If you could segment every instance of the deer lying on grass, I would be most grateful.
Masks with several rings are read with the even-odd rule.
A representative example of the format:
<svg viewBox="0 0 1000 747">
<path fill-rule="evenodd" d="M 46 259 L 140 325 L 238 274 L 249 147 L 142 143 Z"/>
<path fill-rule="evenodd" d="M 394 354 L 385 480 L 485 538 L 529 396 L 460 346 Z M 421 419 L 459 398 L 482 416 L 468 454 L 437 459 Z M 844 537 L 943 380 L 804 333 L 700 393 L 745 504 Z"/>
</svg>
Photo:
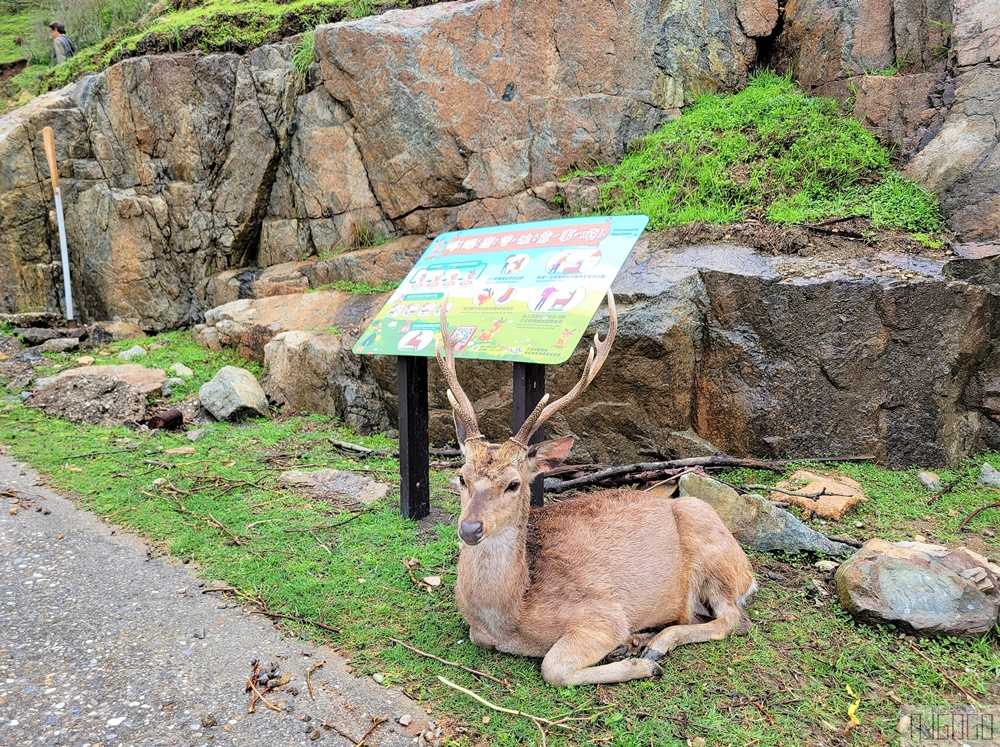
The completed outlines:
<svg viewBox="0 0 1000 747">
<path fill-rule="evenodd" d="M 454 349 L 442 305 L 441 322 L 443 343 L 436 354 L 449 386 L 448 396 L 454 411 L 459 443 L 466 460 L 459 477 L 462 508 L 457 531 L 463 543 L 459 558 L 456 598 L 475 645 L 542 659 L 543 679 L 555 686 L 618 682 L 663 675 L 657 660 L 679 645 L 729 637 L 734 631 L 747 632 L 750 623 L 741 606 L 757 587 L 745 553 L 710 506 L 695 498 L 668 499 L 629 489 L 607 490 L 530 509 L 530 485 L 534 477 L 558 466 L 567 456 L 574 438 L 564 437 L 529 446 L 530 438 L 551 416 L 573 401 L 588 387 L 606 360 L 616 332 L 616 309 L 609 291 L 610 328 L 604 341 L 596 337 L 579 382 L 562 398 L 550 404 L 546 394 L 517 434 L 502 444 L 490 444 L 480 432 L 473 406 L 456 379 Z M 657 633 L 638 635 L 647 643 L 644 655 L 595 666 L 612 652 L 627 646 L 635 632 L 675 624 Z"/>
</svg>

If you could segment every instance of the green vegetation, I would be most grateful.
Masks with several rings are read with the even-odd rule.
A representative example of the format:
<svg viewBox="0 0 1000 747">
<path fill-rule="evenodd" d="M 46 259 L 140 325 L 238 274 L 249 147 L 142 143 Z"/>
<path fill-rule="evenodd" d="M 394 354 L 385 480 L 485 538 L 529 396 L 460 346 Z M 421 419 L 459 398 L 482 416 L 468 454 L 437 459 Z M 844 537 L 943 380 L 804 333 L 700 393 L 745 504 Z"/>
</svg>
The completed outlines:
<svg viewBox="0 0 1000 747">
<path fill-rule="evenodd" d="M 313 46 L 314 38 L 314 31 L 307 31 L 300 39 L 295 48 L 292 59 L 292 63 L 296 70 L 301 74 L 305 74 L 312 63 L 314 58 Z"/>
<path fill-rule="evenodd" d="M 0 113 L 40 93 L 59 87 L 83 75 L 99 71 L 127 57 L 198 49 L 207 52 L 240 52 L 307 31 L 321 24 L 373 14 L 383 6 L 406 7 L 409 3 L 389 0 L 156 0 L 28 0 L 17 4 L 18 13 L 4 13 L 0 22 L 0 62 L 25 59 L 32 65 L 9 82 L 6 91 L 0 90 Z M 54 19 L 62 20 L 78 54 L 55 69 L 48 67 L 52 47 L 46 24 Z M 307 51 L 305 38 L 296 48 L 294 63 L 299 70 L 311 63 L 311 36 Z M 13 0 L 0 0 L 0 10 L 13 4 Z"/>
<path fill-rule="evenodd" d="M 980 641 L 906 639 L 897 631 L 858 624 L 816 586 L 830 589 L 830 576 L 811 565 L 816 558 L 752 554 L 761 588 L 747 610 L 756 623 L 748 636 L 679 649 L 670 654 L 664 679 L 609 686 L 553 689 L 542 682 L 538 661 L 475 648 L 453 601 L 454 569 L 458 545 L 451 521 L 401 519 L 394 497 L 367 508 L 345 501 L 315 497 L 280 485 L 277 476 L 283 469 L 346 468 L 394 484 L 399 464 L 393 458 L 361 458 L 338 450 L 329 438 L 390 450 L 396 444 L 382 435 L 361 439 L 327 417 L 287 417 L 238 425 L 214 424 L 206 437 L 192 444 L 179 434 L 142 435 L 128 429 L 73 426 L 15 403 L 0 406 L 0 442 L 8 454 L 41 470 L 52 487 L 74 493 L 79 504 L 149 538 L 158 552 L 198 563 L 201 575 L 235 587 L 238 599 L 305 620 L 280 625 L 338 645 L 360 674 L 383 673 L 387 684 L 399 685 L 469 731 L 452 735 L 453 743 L 502 745 L 540 744 L 540 733 L 529 719 L 493 712 L 438 682 L 440 674 L 501 706 L 553 719 L 572 713 L 587 720 L 571 722 L 576 731 L 549 730 L 546 743 L 681 747 L 702 737 L 708 745 L 868 745 L 896 743 L 897 701 L 915 705 L 962 704 L 955 682 L 985 703 L 999 702 L 1000 644 L 996 635 Z M 919 534 L 944 543 L 966 542 L 996 557 L 1000 544 L 982 532 L 996 524 L 996 513 L 983 512 L 960 535 L 957 525 L 975 508 L 996 501 L 989 489 L 974 484 L 978 464 L 985 459 L 1000 467 L 1000 454 L 992 454 L 941 475 L 944 485 L 961 478 L 955 488 L 930 505 L 912 470 L 890 471 L 867 465 L 820 465 L 817 469 L 838 469 L 860 481 L 871 499 L 850 519 L 824 527 L 828 532 L 860 538 L 875 535 L 898 541 Z M 143 362 L 165 367 L 179 360 L 196 371 L 189 390 L 233 358 L 200 350 L 184 332 L 145 341 L 151 355 Z M 450 483 L 455 471 L 444 469 L 432 473 L 432 505 L 454 515 L 458 507 Z M 401 639 L 425 651 L 508 681 L 510 688 L 431 660 L 393 644 L 389 638 Z M 780 475 L 737 469 L 722 475 L 727 481 L 746 484 L 775 481 Z M 847 685 L 860 696 L 859 726 L 849 731 Z M 425 575 L 442 576 L 442 587 L 427 589 L 413 583 L 406 562 L 418 581 Z M 194 454 L 167 454 L 177 446 L 193 446 Z M 339 629 L 339 634 L 308 624 L 309 620 Z M 52 358 L 67 365 L 72 355 Z M 112 353 L 134 341 L 109 347 Z"/>
<path fill-rule="evenodd" d="M 937 200 L 892 170 L 890 154 L 860 123 L 840 112 L 834 100 L 804 96 L 789 79 L 764 71 L 752 78 L 744 91 L 730 96 L 704 95 L 679 118 L 635 144 L 620 164 L 593 172 L 607 177 L 598 210 L 619 213 L 645 213 L 651 217 L 651 229 L 701 222 L 721 224 L 756 218 L 783 224 L 811 223 L 833 217 L 854 216 L 869 218 L 873 226 L 933 233 L 943 226 Z"/>
<path fill-rule="evenodd" d="M 398 282 L 384 281 L 374 284 L 363 281 L 340 280 L 336 282 L 322 285 L 308 291 L 313 292 L 324 290 L 337 290 L 342 292 L 363 295 L 370 295 L 388 292 L 395 290 L 398 285 Z"/>
</svg>

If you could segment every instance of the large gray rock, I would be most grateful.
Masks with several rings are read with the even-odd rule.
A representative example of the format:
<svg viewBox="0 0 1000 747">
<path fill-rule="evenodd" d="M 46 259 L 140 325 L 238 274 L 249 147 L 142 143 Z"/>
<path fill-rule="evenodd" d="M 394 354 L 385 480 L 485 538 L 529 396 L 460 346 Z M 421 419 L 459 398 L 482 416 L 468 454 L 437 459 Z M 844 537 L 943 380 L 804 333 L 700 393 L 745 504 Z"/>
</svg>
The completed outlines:
<svg viewBox="0 0 1000 747">
<path fill-rule="evenodd" d="M 296 470 L 283 472 L 279 476 L 279 482 L 291 486 L 305 488 L 320 496 L 343 496 L 368 506 L 388 495 L 390 486 L 365 476 L 341 470 L 325 469 L 315 471 L 302 471 Z"/>
<path fill-rule="evenodd" d="M 61 418 L 75 423 L 106 426 L 138 423 L 144 419 L 146 408 L 146 395 L 130 384 L 119 378 L 90 371 L 87 375 L 60 378 L 37 390 L 26 402 L 27 406 L 39 409 L 48 415 Z"/>
<path fill-rule="evenodd" d="M 989 633 L 1000 621 L 1000 568 L 965 548 L 950 551 L 940 546 L 915 543 L 891 543 L 874 538 L 839 567 L 835 576 L 840 602 L 858 619 L 871 623 L 892 624 L 919 635 L 979 636 Z"/>
<path fill-rule="evenodd" d="M 556 414 L 547 427 L 549 434 L 577 436 L 574 458 L 589 462 L 624 463 L 691 455 L 694 445 L 687 430 L 709 443 L 696 446 L 702 453 L 720 451 L 739 456 L 800 457 L 818 454 L 872 454 L 885 463 L 896 465 L 954 463 L 983 448 L 1000 448 L 1000 348 L 991 327 L 1000 311 L 1000 259 L 954 260 L 885 254 L 871 258 L 761 256 L 749 248 L 729 246 L 669 247 L 639 242 L 613 286 L 619 306 L 619 334 L 603 372 L 573 406 Z M 363 431 L 381 430 L 396 419 L 396 361 L 388 356 L 354 356 L 349 351 L 385 298 L 327 291 L 231 303 L 210 312 L 203 334 L 271 367 L 270 396 L 294 408 L 336 414 Z M 458 372 L 489 438 L 510 436 L 511 364 L 461 360 Z M 433 362 L 429 369 L 432 441 L 442 444 L 455 437 L 444 382 Z M 583 368 L 587 347 L 583 344 L 565 365 L 546 367 L 546 390 L 558 395 L 572 387 Z M 268 349 L 267 343 L 284 332 L 309 332 Z M 604 332 L 608 321 L 603 308 L 589 330 Z"/>
<path fill-rule="evenodd" d="M 263 390 L 253 375 L 247 370 L 232 366 L 225 366 L 208 382 L 199 389 L 199 398 L 204 409 L 219 420 L 230 421 L 256 416 L 266 417 L 269 412 L 268 404 Z"/>
<path fill-rule="evenodd" d="M 361 433 L 382 432 L 388 429 L 392 422 L 383 401 L 383 393 L 371 378 L 362 373 L 362 363 L 350 350 L 337 335 L 328 332 L 291 331 L 280 333 L 264 347 L 264 359 L 269 372 L 265 388 L 269 397 L 275 402 L 293 410 L 336 415 L 349 427 Z"/>
<path fill-rule="evenodd" d="M 711 505 L 738 541 L 744 545 L 760 551 L 813 552 L 831 555 L 852 554 L 856 549 L 847 544 L 833 541 L 812 529 L 783 509 L 774 507 L 768 499 L 758 495 L 741 495 L 733 489 L 719 481 L 693 474 L 681 476 L 678 493 L 682 496 L 693 496 Z"/>
</svg>

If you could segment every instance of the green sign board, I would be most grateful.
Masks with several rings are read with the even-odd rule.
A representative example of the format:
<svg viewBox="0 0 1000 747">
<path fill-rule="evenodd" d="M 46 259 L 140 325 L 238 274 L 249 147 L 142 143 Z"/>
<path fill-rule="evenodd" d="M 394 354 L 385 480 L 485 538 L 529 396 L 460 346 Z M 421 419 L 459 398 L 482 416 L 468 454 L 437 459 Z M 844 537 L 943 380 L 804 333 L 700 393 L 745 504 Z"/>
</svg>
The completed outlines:
<svg viewBox="0 0 1000 747">
<path fill-rule="evenodd" d="M 356 354 L 433 356 L 440 336 L 440 305 L 447 299 L 447 321 L 456 342 L 457 357 L 555 364 L 568 359 L 649 220 L 643 215 L 566 219 L 444 233 L 435 239 L 353 347 Z"/>
</svg>

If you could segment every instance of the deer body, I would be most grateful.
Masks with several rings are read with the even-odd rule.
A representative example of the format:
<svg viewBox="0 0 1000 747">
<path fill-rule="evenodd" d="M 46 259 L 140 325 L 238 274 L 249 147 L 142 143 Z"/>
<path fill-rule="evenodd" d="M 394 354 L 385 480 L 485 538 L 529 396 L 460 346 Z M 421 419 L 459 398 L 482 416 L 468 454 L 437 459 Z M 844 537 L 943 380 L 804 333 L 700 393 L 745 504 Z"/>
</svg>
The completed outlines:
<svg viewBox="0 0 1000 747">
<path fill-rule="evenodd" d="M 456 428 L 466 460 L 459 477 L 463 505 L 458 530 L 463 543 L 458 564 L 457 607 L 470 626 L 470 639 L 477 645 L 526 656 L 542 657 L 542 673 L 546 681 L 555 685 L 617 682 L 663 674 L 657 660 L 678 645 L 724 638 L 750 624 L 740 605 L 756 588 L 749 559 L 710 505 L 694 498 L 671 499 L 636 490 L 605 490 L 539 507 L 530 508 L 530 484 L 536 476 L 556 467 L 568 454 L 573 438 L 548 440 L 534 446 L 527 445 L 534 429 L 585 389 L 605 359 L 616 329 L 613 299 L 609 294 L 611 329 L 605 341 L 595 341 L 599 351 L 596 369 L 592 350 L 582 378 L 569 394 L 549 406 L 545 397 L 517 435 L 501 445 L 488 443 L 480 433 L 470 404 L 454 374 L 454 343 L 442 321 L 447 362 L 442 362 L 456 415 Z M 638 638 L 648 643 L 643 657 L 597 664 L 617 649 L 625 646 L 639 633 L 652 628 L 664 628 L 658 633 L 638 634 Z"/>
</svg>

